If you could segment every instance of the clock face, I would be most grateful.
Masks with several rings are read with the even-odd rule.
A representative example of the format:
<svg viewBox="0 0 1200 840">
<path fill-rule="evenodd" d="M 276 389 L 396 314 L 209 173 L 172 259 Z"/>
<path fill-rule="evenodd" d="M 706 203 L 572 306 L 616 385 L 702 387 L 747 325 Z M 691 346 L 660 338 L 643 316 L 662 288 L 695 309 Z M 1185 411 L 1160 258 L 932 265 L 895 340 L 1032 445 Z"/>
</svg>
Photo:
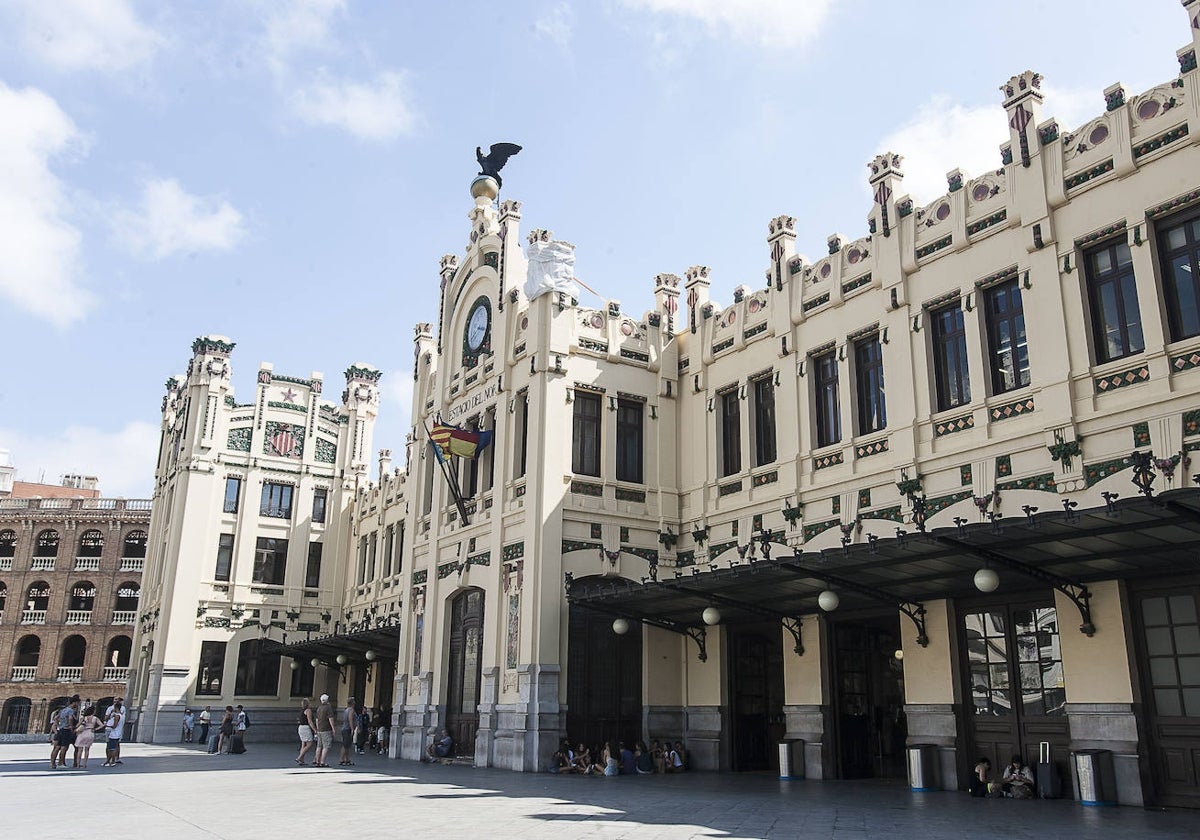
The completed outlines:
<svg viewBox="0 0 1200 840">
<path fill-rule="evenodd" d="M 468 319 L 466 339 L 468 348 L 472 351 L 478 351 L 482 345 L 487 334 L 490 320 L 490 311 L 486 304 L 481 302 L 476 304 Z"/>
</svg>

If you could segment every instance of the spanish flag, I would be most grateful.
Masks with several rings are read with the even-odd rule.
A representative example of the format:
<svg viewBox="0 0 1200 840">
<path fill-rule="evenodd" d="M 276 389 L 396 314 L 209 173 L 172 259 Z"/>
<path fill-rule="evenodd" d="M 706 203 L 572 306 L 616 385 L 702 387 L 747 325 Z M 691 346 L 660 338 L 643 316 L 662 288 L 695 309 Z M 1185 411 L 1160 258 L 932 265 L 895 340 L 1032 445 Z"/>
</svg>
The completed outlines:
<svg viewBox="0 0 1200 840">
<path fill-rule="evenodd" d="M 493 435 L 491 430 L 478 431 L 474 432 L 457 427 L 439 423 L 435 425 L 430 433 L 430 438 L 444 458 L 452 455 L 469 459 L 476 459 L 483 449 L 491 443 Z"/>
</svg>

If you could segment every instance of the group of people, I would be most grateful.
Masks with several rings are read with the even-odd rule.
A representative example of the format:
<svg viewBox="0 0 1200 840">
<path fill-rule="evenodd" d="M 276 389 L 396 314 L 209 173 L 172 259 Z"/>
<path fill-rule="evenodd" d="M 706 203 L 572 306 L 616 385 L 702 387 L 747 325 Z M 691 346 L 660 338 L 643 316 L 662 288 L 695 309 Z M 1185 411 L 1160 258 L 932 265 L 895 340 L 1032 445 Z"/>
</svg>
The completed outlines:
<svg viewBox="0 0 1200 840">
<path fill-rule="evenodd" d="M 982 756 L 974 768 L 968 787 L 970 794 L 975 797 L 1002 797 L 1018 799 L 1029 799 L 1035 796 L 1035 782 L 1033 772 L 1023 761 L 1019 754 L 1013 754 L 1010 762 L 1004 769 L 1000 781 L 994 781 L 990 759 Z"/>
<path fill-rule="evenodd" d="M 637 741 L 631 750 L 626 742 L 618 742 L 615 751 L 611 741 L 606 741 L 601 749 L 593 750 L 580 741 L 576 749 L 572 749 L 568 740 L 564 738 L 553 757 L 550 772 L 609 776 L 624 775 L 643 775 L 684 772 L 687 764 L 687 756 L 681 741 L 663 743 L 655 739 L 649 748 L 641 741 Z"/>
<path fill-rule="evenodd" d="M 368 748 L 383 756 L 388 750 L 390 727 L 390 711 L 386 709 L 372 710 L 352 697 L 348 699 L 346 707 L 339 712 L 330 705 L 328 694 L 322 694 L 315 710 L 307 698 L 302 701 L 297 720 L 297 730 L 301 748 L 294 762 L 300 766 L 328 767 L 327 758 L 333 744 L 335 728 L 338 732 L 340 749 L 338 766 L 354 766 L 353 754 L 365 754 Z M 315 747 L 315 755 L 311 765 L 305 761 L 306 754 Z"/>
<path fill-rule="evenodd" d="M 92 700 L 82 700 L 77 693 L 71 697 L 67 705 L 53 713 L 51 769 L 67 769 L 67 750 L 74 749 L 71 767 L 81 769 L 87 769 L 91 749 L 98 734 L 103 733 L 106 740 L 106 759 L 102 767 L 109 767 L 124 763 L 120 759 L 120 745 L 124 734 L 127 712 L 122 698 L 116 698 L 100 717 Z"/>
</svg>

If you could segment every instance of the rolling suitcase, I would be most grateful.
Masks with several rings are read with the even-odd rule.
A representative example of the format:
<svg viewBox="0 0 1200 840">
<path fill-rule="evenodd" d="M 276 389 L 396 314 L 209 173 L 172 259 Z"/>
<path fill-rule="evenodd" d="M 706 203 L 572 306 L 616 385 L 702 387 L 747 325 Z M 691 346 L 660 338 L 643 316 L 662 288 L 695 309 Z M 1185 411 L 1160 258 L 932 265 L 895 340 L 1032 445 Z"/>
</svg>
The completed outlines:
<svg viewBox="0 0 1200 840">
<path fill-rule="evenodd" d="M 219 740 L 220 736 L 218 731 L 212 731 L 207 740 L 207 753 L 214 754 L 218 752 Z"/>
<path fill-rule="evenodd" d="M 234 754 L 241 754 L 246 752 L 243 734 L 236 731 L 232 737 L 232 742 L 230 752 Z"/>
<path fill-rule="evenodd" d="M 1049 742 L 1040 742 L 1039 759 L 1036 771 L 1036 787 L 1038 798 L 1051 799 L 1061 798 L 1062 794 L 1061 778 L 1056 765 L 1052 762 Z"/>
</svg>

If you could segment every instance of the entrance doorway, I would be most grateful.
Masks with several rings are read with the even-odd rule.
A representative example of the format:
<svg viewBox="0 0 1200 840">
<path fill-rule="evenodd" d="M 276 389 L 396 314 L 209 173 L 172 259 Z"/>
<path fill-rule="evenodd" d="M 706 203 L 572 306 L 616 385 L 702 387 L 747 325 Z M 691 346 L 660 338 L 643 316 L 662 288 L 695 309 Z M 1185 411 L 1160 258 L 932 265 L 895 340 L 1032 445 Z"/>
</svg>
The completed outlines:
<svg viewBox="0 0 1200 840">
<path fill-rule="evenodd" d="M 961 619 L 961 647 L 966 658 L 964 670 L 973 707 L 967 709 L 967 752 L 962 756 L 965 769 L 980 757 L 990 758 L 994 772 L 1008 764 L 1012 755 L 1019 753 L 1028 764 L 1037 764 L 1040 743 L 1048 742 L 1061 779 L 1070 779 L 1067 763 L 1070 740 L 1069 721 L 1065 713 L 1065 690 L 1056 611 L 1049 600 L 965 609 Z"/>
<path fill-rule="evenodd" d="M 591 748 L 602 746 L 605 741 L 611 741 L 614 751 L 621 740 L 630 746 L 642 739 L 642 624 L 631 620 L 627 634 L 619 635 L 612 630 L 612 616 L 572 605 L 569 612 L 567 688 L 568 701 L 567 733 L 573 744 L 581 741 Z"/>
<path fill-rule="evenodd" d="M 1139 659 L 1148 723 L 1150 754 L 1157 805 L 1200 808 L 1200 586 L 1193 581 L 1142 588 L 1135 596 Z"/>
<path fill-rule="evenodd" d="M 475 738 L 478 726 L 478 711 L 481 683 L 481 656 L 484 610 L 484 592 L 478 589 L 468 589 L 455 597 L 451 604 L 446 726 L 454 742 L 454 750 L 457 755 L 473 755 L 475 750 Z"/>
<path fill-rule="evenodd" d="M 835 710 L 839 778 L 846 779 L 877 778 L 902 780 L 906 777 L 905 748 L 907 733 L 904 709 L 904 687 L 902 665 L 893 654 L 901 647 L 899 615 L 892 613 L 888 615 L 846 620 L 833 624 Z"/>
<path fill-rule="evenodd" d="M 774 747 L 784 736 L 786 728 L 783 712 L 783 658 L 782 629 L 777 623 L 756 627 L 730 628 L 730 695 L 732 702 L 733 769 L 740 771 L 769 770 L 778 771 L 778 751 Z"/>
</svg>

